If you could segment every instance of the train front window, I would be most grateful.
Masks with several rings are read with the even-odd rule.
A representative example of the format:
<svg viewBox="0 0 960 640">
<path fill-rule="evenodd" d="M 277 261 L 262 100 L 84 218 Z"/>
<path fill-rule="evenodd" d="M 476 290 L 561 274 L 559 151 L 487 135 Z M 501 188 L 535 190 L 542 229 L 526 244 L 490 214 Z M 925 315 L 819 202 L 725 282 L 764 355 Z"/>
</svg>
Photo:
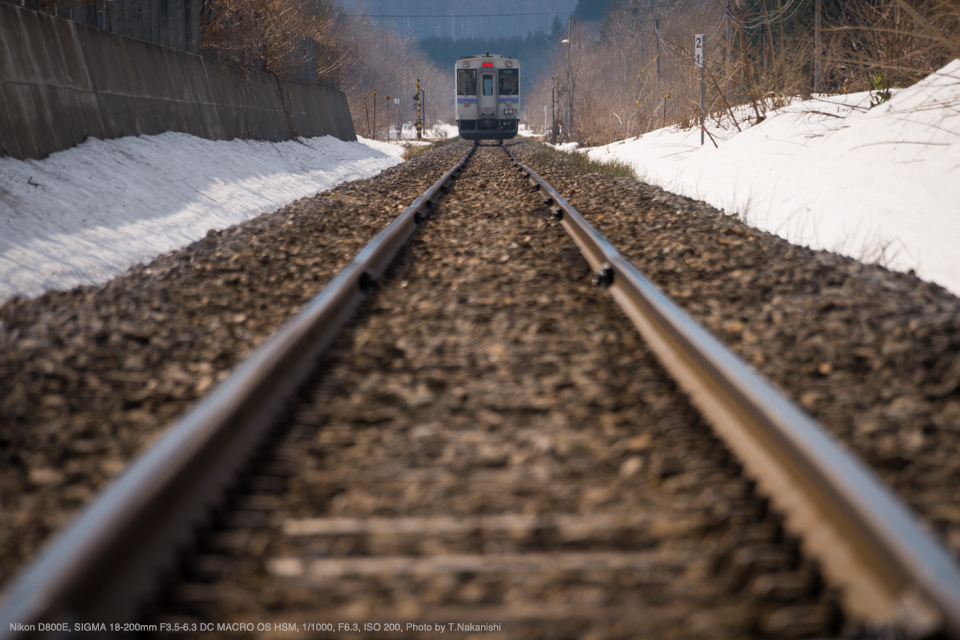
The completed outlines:
<svg viewBox="0 0 960 640">
<path fill-rule="evenodd" d="M 457 95 L 476 95 L 477 91 L 476 69 L 471 69 L 467 70 L 461 69 L 457 71 Z"/>
<path fill-rule="evenodd" d="M 519 95 L 519 69 L 499 69 L 499 96 L 506 96 Z"/>
<path fill-rule="evenodd" d="M 483 95 L 486 96 L 493 96 L 493 75 L 485 75 L 482 77 Z"/>
</svg>

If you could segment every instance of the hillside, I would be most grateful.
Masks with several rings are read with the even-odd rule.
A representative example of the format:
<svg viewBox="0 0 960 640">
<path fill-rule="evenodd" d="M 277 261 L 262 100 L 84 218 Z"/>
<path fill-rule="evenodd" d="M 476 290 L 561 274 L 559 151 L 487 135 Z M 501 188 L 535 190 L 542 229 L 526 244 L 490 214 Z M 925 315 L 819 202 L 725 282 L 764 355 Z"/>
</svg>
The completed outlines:
<svg viewBox="0 0 960 640">
<path fill-rule="evenodd" d="M 457 39 L 480 36 L 499 37 L 524 36 L 532 32 L 540 31 L 549 32 L 554 18 L 559 18 L 564 23 L 576 6 L 578 0 L 525 0 L 521 3 L 514 0 L 488 0 L 480 4 L 463 0 L 357 0 L 352 13 L 369 15 L 375 23 L 401 33 L 419 38 L 446 37 Z"/>
</svg>

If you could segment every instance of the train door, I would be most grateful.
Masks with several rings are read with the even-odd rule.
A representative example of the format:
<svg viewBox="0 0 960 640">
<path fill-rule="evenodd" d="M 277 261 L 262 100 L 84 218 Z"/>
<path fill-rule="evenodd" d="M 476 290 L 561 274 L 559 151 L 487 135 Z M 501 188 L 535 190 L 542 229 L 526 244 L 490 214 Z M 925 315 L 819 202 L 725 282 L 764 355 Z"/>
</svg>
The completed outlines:
<svg viewBox="0 0 960 640">
<path fill-rule="evenodd" d="M 493 70 L 485 70 L 481 73 L 480 80 L 480 89 L 478 98 L 479 114 L 480 118 L 487 117 L 496 117 L 497 98 L 495 87 L 495 75 Z"/>
</svg>

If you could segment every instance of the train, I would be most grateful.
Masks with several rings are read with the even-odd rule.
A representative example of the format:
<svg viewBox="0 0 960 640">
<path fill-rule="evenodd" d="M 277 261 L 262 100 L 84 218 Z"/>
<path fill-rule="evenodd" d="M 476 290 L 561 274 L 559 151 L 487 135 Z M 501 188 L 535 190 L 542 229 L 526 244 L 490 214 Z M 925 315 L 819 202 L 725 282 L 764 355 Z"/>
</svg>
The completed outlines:
<svg viewBox="0 0 960 640">
<path fill-rule="evenodd" d="M 520 67 L 519 60 L 488 52 L 482 55 L 464 56 L 456 61 L 456 118 L 460 137 L 467 140 L 496 140 L 500 143 L 517 135 L 520 110 Z"/>
</svg>

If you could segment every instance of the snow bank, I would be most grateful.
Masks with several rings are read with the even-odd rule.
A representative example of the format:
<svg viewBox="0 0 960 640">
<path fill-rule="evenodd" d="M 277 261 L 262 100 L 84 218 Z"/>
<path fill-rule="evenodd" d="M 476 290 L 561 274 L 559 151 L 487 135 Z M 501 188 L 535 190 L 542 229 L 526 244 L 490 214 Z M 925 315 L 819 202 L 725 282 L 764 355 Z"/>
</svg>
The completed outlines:
<svg viewBox="0 0 960 640">
<path fill-rule="evenodd" d="M 631 164 L 642 179 L 744 217 L 748 223 L 779 235 L 795 243 L 838 252 L 865 261 L 879 260 L 891 269 L 914 270 L 921 276 L 960 295 L 960 252 L 955 249 L 960 237 L 960 66 L 959 59 L 910 88 L 898 91 L 889 101 L 871 109 L 869 93 L 840 96 L 819 96 L 770 113 L 759 125 L 713 129 L 708 120 L 707 127 L 717 141 L 717 149 L 708 138 L 701 148 L 699 130 L 682 131 L 669 127 L 640 137 L 587 151 L 596 160 L 617 159 Z"/>
<path fill-rule="evenodd" d="M 643 179 L 745 217 L 748 222 L 798 243 L 908 270 L 960 294 L 960 154 L 960 61 L 956 61 L 878 107 L 869 109 L 869 94 L 822 96 L 769 113 L 761 124 L 741 127 L 707 125 L 719 148 L 709 141 L 701 148 L 699 131 L 670 128 L 587 151 L 596 160 L 620 159 L 632 165 Z M 93 140 L 38 162 L 0 158 L 0 302 L 15 295 L 36 296 L 47 290 L 104 282 L 129 268 L 202 238 L 208 230 L 228 227 L 345 181 L 370 176 L 402 161 L 403 145 L 365 140 L 349 144 L 330 137 L 275 143 L 239 140 L 214 142 L 176 133 L 107 141 Z M 740 107 L 737 118 L 747 122 L 749 109 Z"/>
<path fill-rule="evenodd" d="M 65 289 L 82 284 L 101 284 L 133 266 L 202 238 L 208 230 L 225 228 L 349 180 L 368 177 L 401 162 L 402 147 L 373 141 L 344 142 L 330 136 L 277 143 L 239 140 L 211 141 L 177 132 L 104 141 L 94 139 L 40 161 L 0 158 L 0 302 L 16 295 L 31 297 L 52 289 Z"/>
</svg>

